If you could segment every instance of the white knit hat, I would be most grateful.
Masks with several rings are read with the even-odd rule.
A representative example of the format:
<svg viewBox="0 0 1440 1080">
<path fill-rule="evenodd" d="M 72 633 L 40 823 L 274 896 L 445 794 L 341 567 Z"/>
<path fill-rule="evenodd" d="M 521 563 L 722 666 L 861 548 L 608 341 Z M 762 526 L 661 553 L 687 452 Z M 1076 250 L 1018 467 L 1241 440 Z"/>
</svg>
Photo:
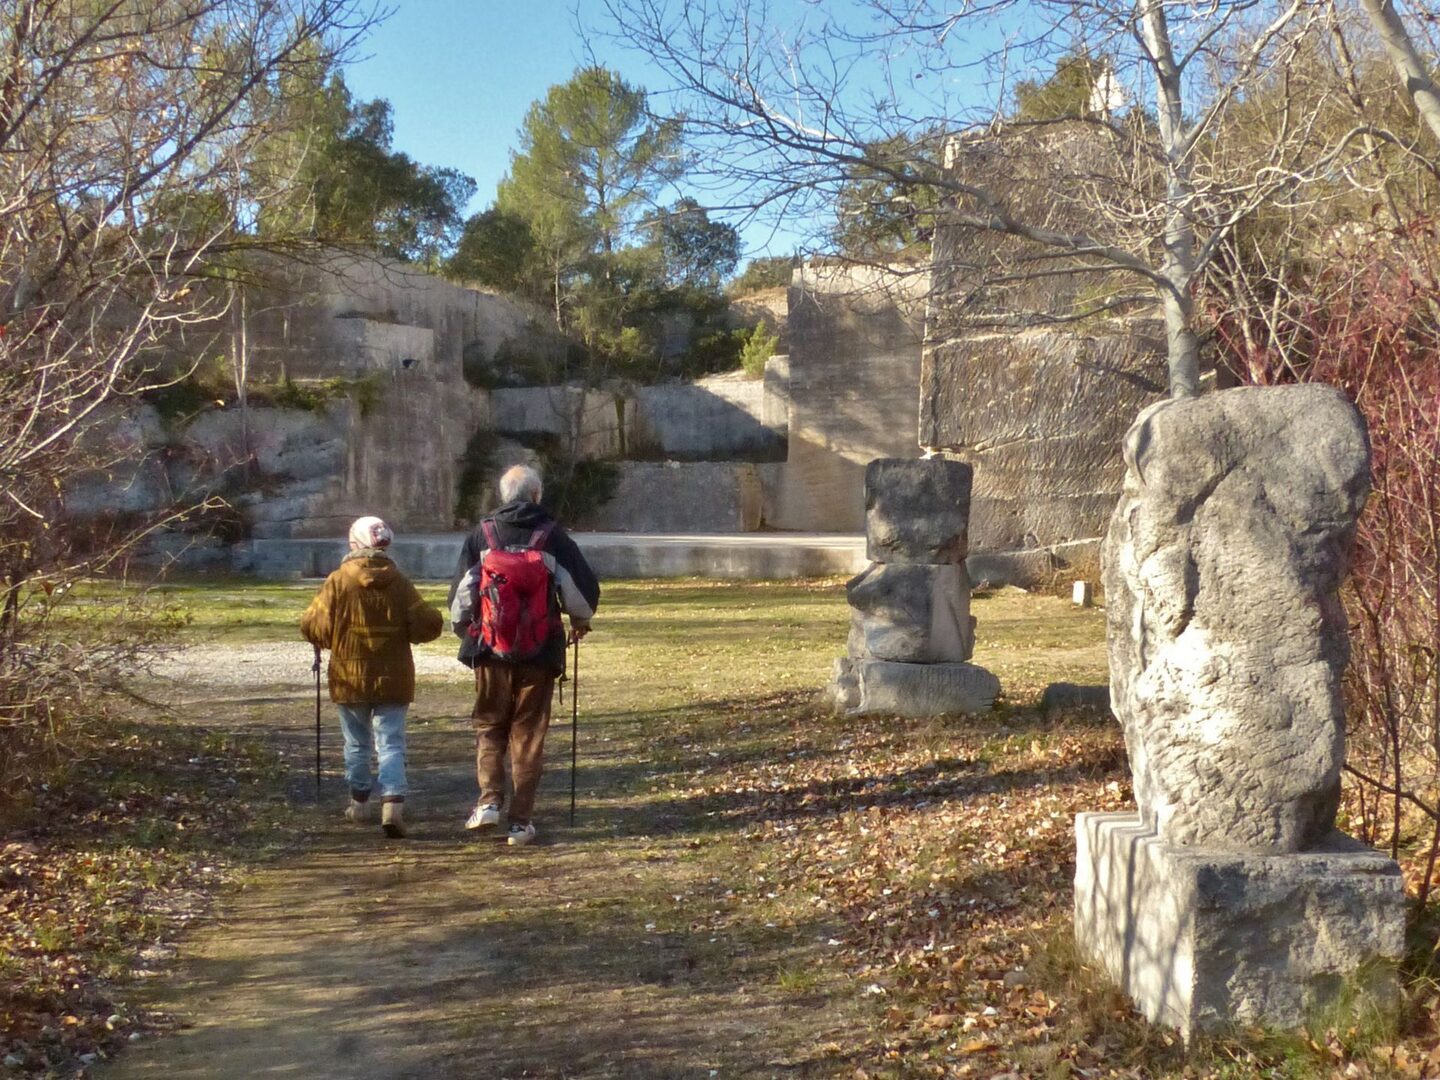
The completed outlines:
<svg viewBox="0 0 1440 1080">
<path fill-rule="evenodd" d="M 367 515 L 356 520 L 350 528 L 348 538 L 350 549 L 377 548 L 386 548 L 393 539 L 393 532 L 381 518 Z"/>
</svg>

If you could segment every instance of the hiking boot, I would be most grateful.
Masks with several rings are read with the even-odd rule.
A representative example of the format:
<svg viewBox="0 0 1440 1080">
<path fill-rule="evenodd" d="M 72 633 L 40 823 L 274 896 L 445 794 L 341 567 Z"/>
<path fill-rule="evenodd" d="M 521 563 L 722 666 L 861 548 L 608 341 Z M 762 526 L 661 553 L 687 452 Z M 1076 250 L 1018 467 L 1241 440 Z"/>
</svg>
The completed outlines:
<svg viewBox="0 0 1440 1080">
<path fill-rule="evenodd" d="M 403 803 L 397 802 L 384 802 L 382 809 L 382 829 L 385 835 L 390 838 L 403 838 L 406 834 L 403 822 Z"/>
<path fill-rule="evenodd" d="M 352 797 L 344 812 L 344 816 L 347 821 L 356 824 L 366 823 L 373 820 L 373 804 L 367 801 L 357 800 Z"/>
<path fill-rule="evenodd" d="M 501 819 L 500 806 L 493 804 L 477 804 L 465 823 L 465 829 L 470 830 L 492 827 L 499 824 Z"/>
<path fill-rule="evenodd" d="M 507 839 L 507 844 L 511 846 L 521 846 L 530 844 L 536 837 L 535 827 L 531 823 L 521 824 L 512 823 L 509 828 Z"/>
</svg>

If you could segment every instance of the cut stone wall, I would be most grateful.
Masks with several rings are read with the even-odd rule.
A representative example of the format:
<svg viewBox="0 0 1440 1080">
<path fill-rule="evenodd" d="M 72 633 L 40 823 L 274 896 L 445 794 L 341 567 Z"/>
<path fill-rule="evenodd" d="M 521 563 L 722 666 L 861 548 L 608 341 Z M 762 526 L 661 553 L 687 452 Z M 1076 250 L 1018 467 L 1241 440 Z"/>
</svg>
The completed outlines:
<svg viewBox="0 0 1440 1080">
<path fill-rule="evenodd" d="M 603 531 L 646 533 L 721 533 L 754 532 L 760 527 L 764 505 L 764 489 L 776 466 L 734 462 L 619 462 L 620 477 L 614 497 L 578 524 L 582 528 Z"/>
<path fill-rule="evenodd" d="M 786 459 L 770 525 L 803 531 L 858 532 L 864 528 L 864 476 L 867 463 L 876 458 L 917 458 L 916 406 L 919 397 L 921 348 L 927 275 L 919 272 L 893 273 L 873 269 L 809 264 L 796 270 L 789 296 L 789 439 Z"/>
<path fill-rule="evenodd" d="M 1166 393 L 1163 326 L 1155 319 L 1105 325 L 1102 332 L 1031 330 L 966 335 L 926 342 L 920 376 L 919 441 L 925 448 L 955 455 L 975 467 L 970 539 L 972 551 L 985 553 L 1047 548 L 1101 537 L 1122 485 L 1121 440 L 1139 411 Z"/>
<path fill-rule="evenodd" d="M 640 387 L 636 392 L 636 425 L 631 447 L 634 452 L 680 460 L 778 460 L 784 457 L 786 431 L 782 423 L 775 424 L 776 414 L 783 412 L 784 405 L 767 404 L 767 397 L 776 392 L 776 378 L 752 379 L 740 372 L 707 377 L 691 383 L 674 383 Z"/>
<path fill-rule="evenodd" d="M 253 375 L 259 380 L 345 378 L 366 381 L 363 416 L 358 408 L 345 429 L 345 464 L 324 492 L 305 492 L 317 504 L 310 524 L 297 519 L 293 536 L 326 535 L 331 521 L 376 512 L 413 531 L 449 528 L 453 522 L 458 461 L 473 431 L 489 423 L 488 394 L 465 383 L 461 365 L 467 348 L 492 354 L 504 343 L 535 334 L 536 312 L 506 297 L 466 288 L 386 260 L 337 253 L 320 266 L 286 272 L 284 299 L 253 302 L 250 333 Z M 252 500 L 252 513 L 265 514 L 264 505 L 278 496 L 272 493 Z"/>
<path fill-rule="evenodd" d="M 488 396 L 488 410 L 482 425 L 511 437 L 546 435 L 555 437 L 563 451 L 585 460 L 619 457 L 628 452 L 635 425 L 635 401 L 631 398 L 604 390 L 589 390 L 576 386 L 552 386 L 492 390 Z"/>
</svg>

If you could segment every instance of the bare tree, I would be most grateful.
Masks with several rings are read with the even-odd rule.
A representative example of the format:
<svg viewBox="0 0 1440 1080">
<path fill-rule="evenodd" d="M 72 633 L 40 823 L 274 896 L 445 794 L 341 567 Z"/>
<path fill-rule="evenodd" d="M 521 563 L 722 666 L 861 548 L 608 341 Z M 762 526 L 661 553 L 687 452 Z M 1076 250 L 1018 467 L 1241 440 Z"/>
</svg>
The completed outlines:
<svg viewBox="0 0 1440 1080">
<path fill-rule="evenodd" d="M 1287 78 L 1295 62 L 1326 54 L 1326 8 L 1300 0 L 1233 0 L 1197 6 L 1156 0 L 1002 0 L 965 4 L 936 0 L 860 0 L 845 8 L 809 6 L 805 20 L 781 26 L 764 0 L 603 0 L 615 36 L 648 54 L 676 80 L 669 93 L 717 187 L 731 194 L 734 205 L 795 220 L 820 212 L 856 173 L 887 178 L 891 197 L 902 201 L 915 192 L 940 193 L 949 223 L 998 238 L 981 270 L 992 280 L 1093 279 L 1101 284 L 1090 305 L 1066 312 L 1027 312 L 1028 317 L 1082 317 L 1143 302 L 1164 311 L 1171 393 L 1185 397 L 1198 391 L 1201 323 L 1196 288 L 1226 240 L 1256 211 L 1288 197 L 1364 151 L 1365 138 L 1386 137 L 1362 118 L 1339 132 L 1315 123 L 1319 104 L 1283 116 L 1267 141 L 1230 142 L 1234 117 Z M 1067 117 L 1020 121 L 1008 111 L 1009 87 L 1062 55 L 1103 57 L 1107 88 L 1101 99 Z M 1049 135 L 1059 124 L 1089 133 L 1058 154 Z M 998 153 L 1019 165 L 987 173 L 982 162 Z M 1133 105 L 1115 107 L 1121 90 Z M 1116 287 L 1122 277 L 1142 287 Z"/>
<path fill-rule="evenodd" d="M 160 362 L 190 334 L 226 331 L 228 289 L 208 284 L 218 266 L 257 244 L 252 225 L 259 206 L 285 196 L 283 176 L 258 185 L 251 163 L 275 129 L 280 88 L 287 74 L 327 60 L 348 48 L 375 16 L 360 0 L 0 0 L 0 576 L 5 584 L 0 628 L 0 772 L 31 722 L 56 705 L 42 671 L 74 677 L 100 649 L 77 649 L 60 664 L 53 659 L 65 643 L 45 629 L 46 598 L 62 594 L 72 581 L 111 562 L 155 523 L 146 520 L 80 523 L 66 513 L 67 491 L 76 476 L 128 452 L 106 435 L 124 399 L 164 381 Z"/>
</svg>

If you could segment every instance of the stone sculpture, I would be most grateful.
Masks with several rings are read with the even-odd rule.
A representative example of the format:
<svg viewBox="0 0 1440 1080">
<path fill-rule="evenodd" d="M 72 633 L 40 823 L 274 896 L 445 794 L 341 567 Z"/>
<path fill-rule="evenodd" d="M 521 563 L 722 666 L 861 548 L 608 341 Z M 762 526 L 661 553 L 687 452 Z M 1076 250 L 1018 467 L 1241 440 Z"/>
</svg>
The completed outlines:
<svg viewBox="0 0 1440 1080">
<path fill-rule="evenodd" d="M 1242 1022 L 1291 1027 L 1343 994 L 1345 983 L 1363 971 L 1381 996 L 1392 993 L 1404 932 L 1403 892 L 1396 864 L 1334 830 L 1344 743 L 1340 680 L 1347 657 L 1346 621 L 1338 597 L 1369 482 L 1368 445 L 1362 419 L 1337 390 L 1312 385 L 1228 390 L 1197 399 L 1161 403 L 1144 410 L 1125 438 L 1125 490 L 1113 516 L 1103 552 L 1113 708 L 1125 729 L 1138 814 L 1082 814 L 1077 821 L 1076 929 L 1081 948 L 1104 964 L 1150 1018 L 1175 1025 L 1184 1033 Z"/>
<path fill-rule="evenodd" d="M 971 467 L 963 463 L 941 458 L 923 459 L 876 459 L 866 468 L 866 547 L 872 565 L 846 585 L 853 616 L 847 656 L 837 660 L 832 693 L 836 709 L 848 713 L 880 712 L 911 716 L 978 711 L 991 707 L 1000 685 L 991 673 L 968 662 L 974 650 L 974 619 L 969 613 L 971 585 L 966 570 Z"/>
</svg>

